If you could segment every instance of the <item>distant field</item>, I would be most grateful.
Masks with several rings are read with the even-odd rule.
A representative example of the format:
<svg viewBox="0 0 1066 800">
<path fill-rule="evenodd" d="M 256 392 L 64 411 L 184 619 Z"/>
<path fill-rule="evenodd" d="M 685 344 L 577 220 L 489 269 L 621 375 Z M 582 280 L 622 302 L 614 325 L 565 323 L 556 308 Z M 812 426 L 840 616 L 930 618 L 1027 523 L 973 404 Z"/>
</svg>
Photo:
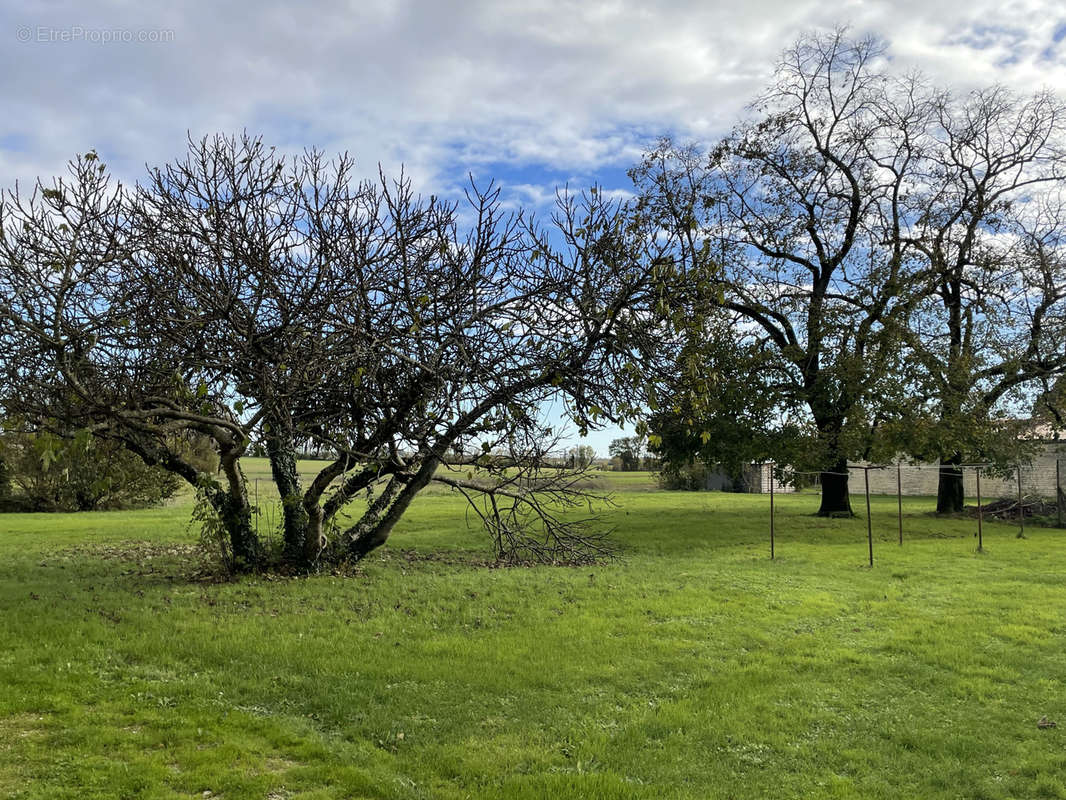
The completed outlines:
<svg viewBox="0 0 1066 800">
<path fill-rule="evenodd" d="M 632 490 L 650 490 L 659 488 L 653 472 L 618 472 L 594 469 L 590 473 L 598 484 L 607 490 L 613 491 Z M 258 480 L 260 492 L 276 496 L 272 482 L 269 461 L 264 458 L 244 458 L 242 462 L 245 474 L 253 490 Z M 305 480 L 311 478 L 329 462 L 304 460 L 298 462 L 298 471 Z"/>
<path fill-rule="evenodd" d="M 623 556 L 597 568 L 490 568 L 486 538 L 467 518 L 461 500 L 443 490 L 419 499 L 386 547 L 351 574 L 284 580 L 261 576 L 223 583 L 189 580 L 189 497 L 150 512 L 0 516 L 0 794 L 20 798 L 256 798 L 260 800 L 343 798 L 1066 798 L 1066 530 L 1032 529 L 1020 540 L 1013 525 L 985 524 L 985 554 L 976 554 L 972 520 L 936 520 L 929 498 L 905 498 L 907 540 L 896 545 L 895 498 L 873 498 L 877 566 L 866 568 L 865 520 L 814 519 L 816 496 L 778 497 L 778 560 L 767 559 L 767 496 L 656 491 L 647 474 L 603 473 L 618 505 L 607 513 Z M 251 463 L 247 475 L 267 478 L 265 463 Z M 1037 728 L 1044 715 L 1063 727 Z"/>
</svg>

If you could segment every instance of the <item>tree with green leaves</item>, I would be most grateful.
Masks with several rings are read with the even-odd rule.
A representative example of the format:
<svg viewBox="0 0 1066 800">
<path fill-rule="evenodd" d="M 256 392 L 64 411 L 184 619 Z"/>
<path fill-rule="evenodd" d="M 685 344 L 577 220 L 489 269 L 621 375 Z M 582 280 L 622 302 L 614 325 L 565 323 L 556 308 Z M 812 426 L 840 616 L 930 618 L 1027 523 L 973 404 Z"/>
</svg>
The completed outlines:
<svg viewBox="0 0 1066 800">
<path fill-rule="evenodd" d="M 737 330 L 744 325 L 743 317 L 720 308 L 706 315 L 699 330 L 692 330 L 676 361 L 672 375 L 660 385 L 656 407 L 648 419 L 650 448 L 660 456 L 664 475 L 673 476 L 672 484 L 691 485 L 685 477 L 693 467 L 699 472 L 711 470 L 728 476 L 734 488 L 743 490 L 751 463 L 775 461 L 795 469 L 817 468 L 819 452 L 816 439 L 806 422 L 801 408 L 783 403 L 782 387 L 776 382 L 776 355 L 757 340 L 737 336 Z"/>
<path fill-rule="evenodd" d="M 621 471 L 636 471 L 641 468 L 644 445 L 644 439 L 638 436 L 616 438 L 610 442 L 608 450 L 610 456 L 619 460 Z"/>
<path fill-rule="evenodd" d="M 681 261 L 714 260 L 722 266 L 713 303 L 735 316 L 735 336 L 754 353 L 742 385 L 755 369 L 770 371 L 759 392 L 775 396 L 783 420 L 802 407 L 817 441 L 812 454 L 822 470 L 822 514 L 847 513 L 847 458 L 894 457 L 898 452 L 942 463 L 938 510 L 958 511 L 962 504 L 962 462 L 972 459 L 1004 461 L 1019 457 L 1017 417 L 1031 405 L 1034 395 L 1066 370 L 1066 337 L 1063 322 L 1066 293 L 1062 254 L 1065 109 L 1050 92 L 1020 98 L 998 86 L 955 98 L 916 75 L 888 74 L 882 43 L 837 32 L 803 38 L 784 54 L 773 87 L 751 107 L 756 115 L 707 152 L 663 143 L 634 173 L 649 208 L 678 233 Z M 722 386 L 734 379 L 714 372 Z"/>
<path fill-rule="evenodd" d="M 588 445 L 578 445 L 571 448 L 568 453 L 568 460 L 570 467 L 577 469 L 586 469 L 592 465 L 596 458 L 596 454 L 594 448 Z"/>
<path fill-rule="evenodd" d="M 8 466 L 8 458 L 2 438 L 0 436 L 0 511 L 4 510 L 7 506 L 10 497 L 11 487 L 11 479 L 10 470 Z"/>
</svg>

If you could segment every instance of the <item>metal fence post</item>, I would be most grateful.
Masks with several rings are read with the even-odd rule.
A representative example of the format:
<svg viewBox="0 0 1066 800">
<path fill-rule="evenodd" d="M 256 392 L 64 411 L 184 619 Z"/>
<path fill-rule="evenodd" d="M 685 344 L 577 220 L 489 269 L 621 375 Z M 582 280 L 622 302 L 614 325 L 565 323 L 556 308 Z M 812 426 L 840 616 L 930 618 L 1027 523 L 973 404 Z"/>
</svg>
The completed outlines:
<svg viewBox="0 0 1066 800">
<path fill-rule="evenodd" d="M 869 555 L 869 566 L 873 568 L 873 551 L 872 530 L 870 497 L 869 480 L 869 466 L 865 466 L 864 471 L 865 496 L 867 515 L 868 543 Z"/>
<path fill-rule="evenodd" d="M 976 482 L 978 513 L 978 537 L 979 541 L 978 548 L 978 552 L 983 552 L 983 533 L 982 528 L 983 518 L 983 514 L 981 492 L 981 467 L 976 467 Z"/>
<path fill-rule="evenodd" d="M 1016 467 L 1017 476 L 1018 498 L 1018 511 L 1019 531 L 1016 538 L 1024 538 L 1024 512 L 1022 502 L 1023 502 L 1021 469 L 1020 464 Z"/>
<path fill-rule="evenodd" d="M 1056 457 L 1056 496 L 1057 518 L 1057 524 L 1061 529 L 1064 525 L 1063 520 L 1064 493 L 1061 481 L 1060 468 L 1060 460 Z"/>
<path fill-rule="evenodd" d="M 770 554 L 771 560 L 775 560 L 775 525 L 774 492 L 773 469 L 773 462 L 769 464 L 770 473 L 769 478 L 770 500 Z"/>
<path fill-rule="evenodd" d="M 898 529 L 899 545 L 902 546 L 903 542 L 902 504 L 901 471 L 901 466 L 899 462 L 897 462 L 897 489 L 898 511 Z"/>
</svg>

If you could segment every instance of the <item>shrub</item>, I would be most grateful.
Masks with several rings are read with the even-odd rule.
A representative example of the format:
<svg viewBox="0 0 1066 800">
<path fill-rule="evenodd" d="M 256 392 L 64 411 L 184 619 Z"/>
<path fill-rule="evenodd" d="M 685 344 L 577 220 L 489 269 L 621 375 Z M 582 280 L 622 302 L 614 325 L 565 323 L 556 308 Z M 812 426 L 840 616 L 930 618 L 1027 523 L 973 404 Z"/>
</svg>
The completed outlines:
<svg viewBox="0 0 1066 800">
<path fill-rule="evenodd" d="M 177 477 L 157 467 L 151 467 L 117 443 L 80 434 L 68 438 L 45 432 L 29 433 L 10 433 L 3 434 L 0 455 L 8 473 L 8 497 L 0 489 L 0 499 L 8 510 L 39 511 L 89 511 L 145 507 L 157 504 L 173 495 L 181 484 Z"/>
</svg>

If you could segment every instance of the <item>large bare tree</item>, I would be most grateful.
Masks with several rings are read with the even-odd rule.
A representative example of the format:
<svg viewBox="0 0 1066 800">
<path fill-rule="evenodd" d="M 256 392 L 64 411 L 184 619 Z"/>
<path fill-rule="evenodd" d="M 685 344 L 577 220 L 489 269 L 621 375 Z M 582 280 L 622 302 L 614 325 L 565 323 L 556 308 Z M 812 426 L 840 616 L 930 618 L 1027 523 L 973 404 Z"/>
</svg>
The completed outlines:
<svg viewBox="0 0 1066 800">
<path fill-rule="evenodd" d="M 72 161 L 70 176 L 27 193 L 10 192 L 0 208 L 0 281 L 5 411 L 42 425 L 51 420 L 121 442 L 149 463 L 173 470 L 199 489 L 224 530 L 234 568 L 251 569 L 271 559 L 256 536 L 241 460 L 253 440 L 264 443 L 284 508 L 282 562 L 305 568 L 326 559 L 359 558 L 382 544 L 418 492 L 436 480 L 468 495 L 488 524 L 499 553 L 513 557 L 580 561 L 603 553 L 602 536 L 563 512 L 589 500 L 577 475 L 548 467 L 541 403 L 562 396 L 580 428 L 634 415 L 645 369 L 660 353 L 664 327 L 651 312 L 664 303 L 663 254 L 671 247 L 625 208 L 596 193 L 560 197 L 556 217 L 546 228 L 527 216 L 502 211 L 498 190 L 471 188 L 462 204 L 418 196 L 407 178 L 355 181 L 350 158 L 328 159 L 314 150 L 288 159 L 250 136 L 192 141 L 187 157 L 155 170 L 133 189 L 113 186 L 94 152 Z M 219 457 L 219 473 L 206 472 L 183 457 L 183 439 L 206 436 Z M 308 445 L 333 454 L 306 484 L 296 470 L 297 452 Z"/>
<path fill-rule="evenodd" d="M 939 509 L 961 509 L 961 462 L 967 458 L 1003 460 L 1017 442 L 1003 419 L 1026 405 L 1021 396 L 1038 390 L 1066 369 L 1062 319 L 1065 295 L 1061 253 L 1064 109 L 1047 91 L 1022 99 L 997 86 L 957 99 L 917 75 L 895 76 L 886 71 L 883 45 L 872 39 L 853 40 L 842 30 L 803 38 L 785 52 L 770 90 L 752 106 L 753 116 L 708 151 L 664 143 L 634 171 L 648 208 L 674 230 L 681 247 L 675 257 L 687 263 L 718 262 L 716 325 L 731 315 L 739 345 L 758 355 L 759 379 L 727 376 L 775 399 L 778 420 L 791 420 L 794 408 L 804 407 L 818 440 L 813 462 L 823 470 L 821 514 L 848 514 L 846 460 L 898 448 L 914 456 L 942 461 Z"/>
<path fill-rule="evenodd" d="M 910 210 L 897 236 L 924 265 L 928 276 L 926 297 L 908 330 L 907 348 L 917 367 L 916 394 L 922 401 L 926 424 L 907 423 L 903 444 L 915 455 L 941 462 L 937 509 L 942 514 L 963 510 L 962 463 L 966 460 L 1008 460 L 1016 449 L 1017 426 L 1008 421 L 1032 405 L 1032 395 L 1066 370 L 1066 278 L 1061 243 L 1065 220 L 1062 194 L 1066 177 L 1066 108 L 1048 91 L 1021 98 L 1002 87 L 991 87 L 956 99 L 946 92 L 927 91 L 928 122 L 920 138 L 921 168 L 909 199 Z"/>
<path fill-rule="evenodd" d="M 821 470 L 821 515 L 850 515 L 846 461 L 868 448 L 868 430 L 888 371 L 898 359 L 898 327 L 908 314 L 914 266 L 901 243 L 885 238 L 883 224 L 902 212 L 897 202 L 909 176 L 910 146 L 905 136 L 919 110 L 903 110 L 895 121 L 883 114 L 887 83 L 877 68 L 883 50 L 875 40 L 852 41 L 841 30 L 829 36 L 805 37 L 783 54 L 773 86 L 752 107 L 755 118 L 742 124 L 709 151 L 663 143 L 634 172 L 647 206 L 682 243 L 675 257 L 687 265 L 715 262 L 720 270 L 711 285 L 720 311 L 734 319 L 734 333 L 758 358 L 764 378 L 752 383 L 753 390 L 774 392 L 782 409 L 804 408 L 816 436 L 810 462 Z"/>
</svg>

